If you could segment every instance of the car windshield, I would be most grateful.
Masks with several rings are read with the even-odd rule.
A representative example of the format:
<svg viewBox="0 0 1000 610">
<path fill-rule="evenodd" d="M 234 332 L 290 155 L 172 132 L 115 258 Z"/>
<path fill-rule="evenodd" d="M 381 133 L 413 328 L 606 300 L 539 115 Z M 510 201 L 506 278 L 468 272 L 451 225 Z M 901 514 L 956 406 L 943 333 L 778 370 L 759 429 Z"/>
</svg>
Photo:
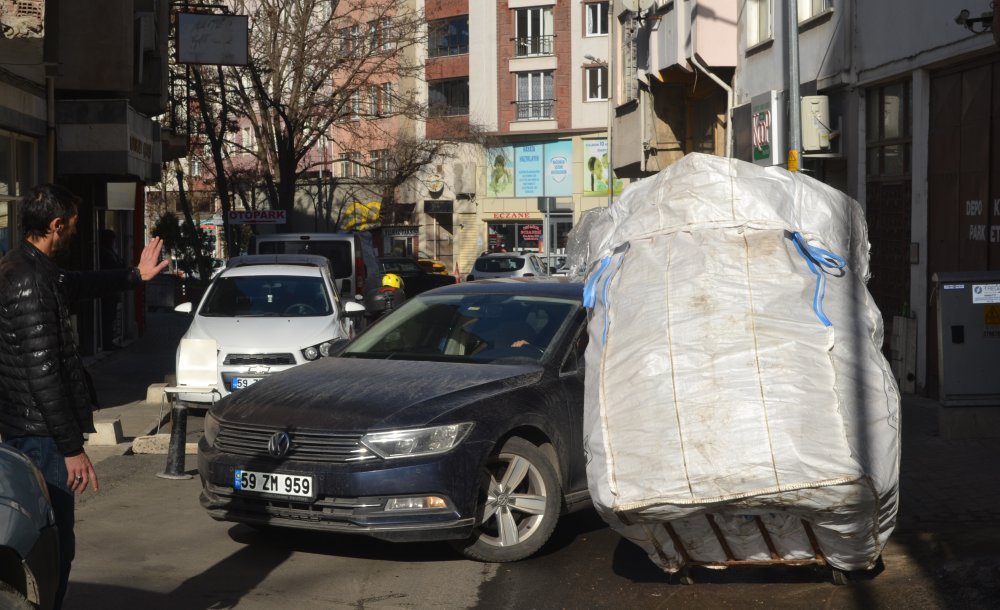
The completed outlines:
<svg viewBox="0 0 1000 610">
<path fill-rule="evenodd" d="M 502 294 L 464 294 L 460 295 L 422 295 L 410 301 L 356 339 L 343 353 L 344 357 L 455 361 L 460 362 L 517 362 L 541 360 L 548 351 L 559 332 L 570 321 L 580 305 L 578 301 L 549 297 Z"/>
<path fill-rule="evenodd" d="M 510 272 L 522 269 L 525 263 L 525 258 L 511 256 L 513 257 L 486 257 L 480 258 L 475 261 L 474 267 L 476 271 L 496 273 L 497 272 Z"/>
<path fill-rule="evenodd" d="M 314 276 L 255 275 L 251 276 L 221 276 L 214 281 L 199 311 L 200 316 L 223 317 L 264 316 L 297 317 L 328 316 L 332 311 L 330 296 L 321 277 Z"/>
</svg>

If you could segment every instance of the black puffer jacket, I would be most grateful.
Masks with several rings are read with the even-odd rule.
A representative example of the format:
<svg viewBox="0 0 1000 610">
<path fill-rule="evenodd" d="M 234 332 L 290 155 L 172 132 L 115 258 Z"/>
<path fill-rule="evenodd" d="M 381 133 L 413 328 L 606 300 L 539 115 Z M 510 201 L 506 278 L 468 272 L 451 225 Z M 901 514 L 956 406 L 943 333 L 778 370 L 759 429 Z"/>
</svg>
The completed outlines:
<svg viewBox="0 0 1000 610">
<path fill-rule="evenodd" d="M 61 270 L 51 259 L 28 242 L 24 241 L 0 260 L 0 433 L 5 437 L 28 435 L 51 436 L 64 454 L 71 455 L 81 451 L 84 443 L 83 432 L 93 432 L 92 407 L 83 365 L 75 345 L 68 306 L 72 300 L 109 296 L 140 284 L 141 280 L 136 269 L 78 272 Z"/>
</svg>

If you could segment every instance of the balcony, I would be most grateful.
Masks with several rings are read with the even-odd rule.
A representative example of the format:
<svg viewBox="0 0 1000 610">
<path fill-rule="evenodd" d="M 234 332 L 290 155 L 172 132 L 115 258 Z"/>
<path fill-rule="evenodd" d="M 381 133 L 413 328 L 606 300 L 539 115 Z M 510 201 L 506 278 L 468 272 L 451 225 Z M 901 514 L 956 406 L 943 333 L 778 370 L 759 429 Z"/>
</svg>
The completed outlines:
<svg viewBox="0 0 1000 610">
<path fill-rule="evenodd" d="M 526 37 L 516 38 L 512 39 L 515 44 L 515 57 L 549 56 L 553 54 L 553 36 L 547 34 L 546 36 Z"/>
<path fill-rule="evenodd" d="M 517 121 L 549 120 L 554 118 L 555 99 L 541 99 L 539 100 L 516 101 L 517 115 Z"/>
</svg>

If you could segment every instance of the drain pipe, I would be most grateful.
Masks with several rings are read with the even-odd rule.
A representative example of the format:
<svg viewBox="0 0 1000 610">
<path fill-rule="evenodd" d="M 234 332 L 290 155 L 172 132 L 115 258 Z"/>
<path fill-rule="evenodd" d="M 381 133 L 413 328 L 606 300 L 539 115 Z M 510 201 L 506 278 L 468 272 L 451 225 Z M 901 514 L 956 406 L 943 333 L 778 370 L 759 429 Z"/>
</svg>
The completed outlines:
<svg viewBox="0 0 1000 610">
<path fill-rule="evenodd" d="M 46 181 L 50 183 L 54 182 L 55 170 L 56 144 L 55 81 L 55 77 L 47 74 L 45 78 L 46 84 Z"/>
<path fill-rule="evenodd" d="M 734 97 L 732 88 L 700 62 L 695 53 L 687 58 L 694 66 L 704 73 L 718 85 L 726 91 L 727 95 L 726 124 L 726 132 L 725 155 L 728 159 L 732 157 L 732 116 Z"/>
</svg>

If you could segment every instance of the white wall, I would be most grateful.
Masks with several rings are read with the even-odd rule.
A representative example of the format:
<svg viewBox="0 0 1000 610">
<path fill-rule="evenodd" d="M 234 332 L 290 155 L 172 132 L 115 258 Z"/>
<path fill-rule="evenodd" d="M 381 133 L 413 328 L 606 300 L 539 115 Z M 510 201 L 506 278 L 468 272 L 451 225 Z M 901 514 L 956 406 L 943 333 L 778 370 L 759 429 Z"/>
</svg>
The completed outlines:
<svg viewBox="0 0 1000 610">
<path fill-rule="evenodd" d="M 498 81 L 496 3 L 469 0 L 469 75 L 470 103 L 470 122 L 480 125 L 490 131 L 496 131 L 498 127 Z"/>
<path fill-rule="evenodd" d="M 559 71 L 569 70 L 571 74 L 572 116 L 572 128 L 606 128 L 608 120 L 608 103 L 603 101 L 586 101 L 586 83 L 584 67 L 594 64 L 583 56 L 589 55 L 600 61 L 609 62 L 609 36 L 585 36 L 585 21 L 582 1 L 574 0 L 571 9 L 571 32 L 572 40 L 570 66 L 558 66 Z M 613 17 L 608 29 L 619 26 Z"/>
</svg>

